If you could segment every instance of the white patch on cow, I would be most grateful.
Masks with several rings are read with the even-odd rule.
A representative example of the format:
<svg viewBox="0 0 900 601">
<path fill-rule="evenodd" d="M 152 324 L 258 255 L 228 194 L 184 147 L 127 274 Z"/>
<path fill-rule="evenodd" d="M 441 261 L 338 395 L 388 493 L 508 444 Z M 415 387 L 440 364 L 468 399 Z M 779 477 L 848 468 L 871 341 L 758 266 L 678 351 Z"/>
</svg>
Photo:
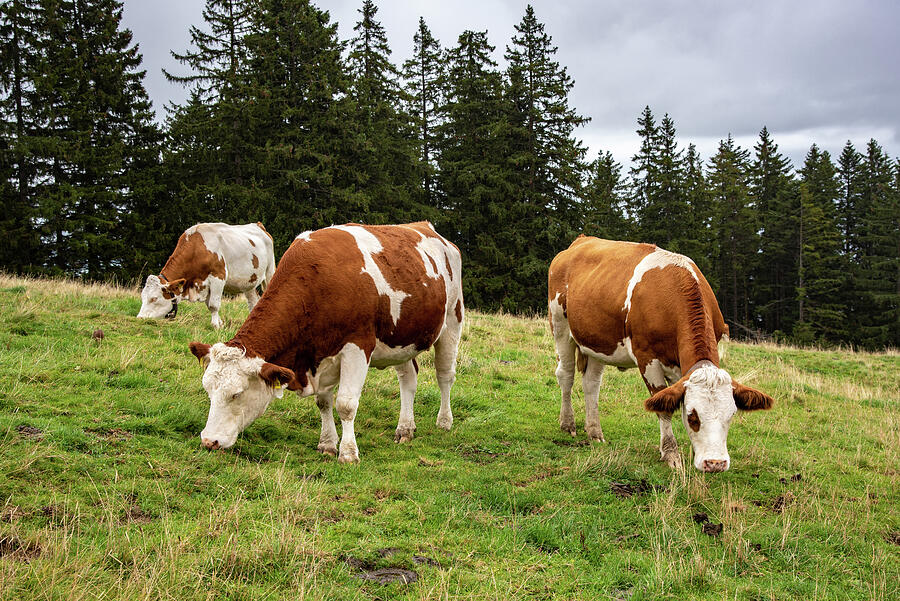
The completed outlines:
<svg viewBox="0 0 900 601">
<path fill-rule="evenodd" d="M 244 350 L 217 343 L 210 348 L 207 365 L 202 380 L 203 386 L 210 399 L 210 409 L 206 425 L 200 434 L 206 445 L 206 441 L 217 444 L 218 448 L 229 448 L 234 444 L 239 434 L 257 418 L 264 413 L 270 403 L 276 396 L 276 391 L 258 376 L 264 361 L 260 358 L 247 358 Z"/>
<path fill-rule="evenodd" d="M 641 280 L 645 273 L 653 269 L 657 268 L 661 269 L 668 266 L 675 266 L 683 268 L 689 271 L 695 280 L 699 281 L 695 270 L 692 261 L 686 257 L 682 255 L 657 248 L 651 253 L 647 255 L 636 265 L 631 278 L 628 284 L 624 309 L 626 313 L 630 311 L 631 305 L 631 300 L 634 289 Z"/>
<path fill-rule="evenodd" d="M 616 347 L 612 354 L 607 355 L 589 348 L 579 343 L 580 350 L 586 355 L 596 359 L 605 364 L 621 368 L 629 368 L 637 366 L 637 362 L 633 354 L 631 347 L 631 337 L 627 337 L 623 340 L 618 342 Z"/>
<path fill-rule="evenodd" d="M 168 299 L 163 296 L 163 288 L 162 283 L 158 276 L 150 274 L 147 278 L 144 286 L 141 292 L 141 299 L 142 303 L 137 317 L 144 319 L 159 319 L 164 317 L 173 309 L 173 299 Z"/>
<path fill-rule="evenodd" d="M 643 375 L 650 386 L 658 389 L 665 388 L 667 385 L 665 375 L 663 371 L 662 364 L 658 359 L 653 359 L 644 367 Z"/>
<path fill-rule="evenodd" d="M 300 240 L 307 241 L 307 242 L 311 240 L 311 234 L 314 232 L 310 231 L 306 231 L 296 236 L 295 240 Z"/>
<path fill-rule="evenodd" d="M 682 418 L 693 447 L 695 468 L 702 471 L 708 471 L 704 465 L 705 461 L 724 461 L 725 471 L 730 465 L 730 459 L 727 449 L 727 436 L 731 421 L 737 410 L 732 391 L 732 380 L 728 372 L 709 363 L 695 369 L 685 383 L 685 395 L 682 407 Z M 695 432 L 689 427 L 688 417 L 695 410 L 700 421 L 700 430 Z"/>
<path fill-rule="evenodd" d="M 360 226 L 339 225 L 332 228 L 347 232 L 353 236 L 364 259 L 364 265 L 361 272 L 369 275 L 375 284 L 377 292 L 390 298 L 390 309 L 393 322 L 396 325 L 400 315 L 402 301 L 410 295 L 400 290 L 395 290 L 389 285 L 374 259 L 374 255 L 383 251 L 382 245 L 375 236 Z"/>
<path fill-rule="evenodd" d="M 417 356 L 420 352 L 415 345 L 411 345 L 399 347 L 389 347 L 380 340 L 376 340 L 376 344 L 374 349 L 370 358 L 370 363 L 372 367 L 383 368 L 402 364 Z"/>
</svg>

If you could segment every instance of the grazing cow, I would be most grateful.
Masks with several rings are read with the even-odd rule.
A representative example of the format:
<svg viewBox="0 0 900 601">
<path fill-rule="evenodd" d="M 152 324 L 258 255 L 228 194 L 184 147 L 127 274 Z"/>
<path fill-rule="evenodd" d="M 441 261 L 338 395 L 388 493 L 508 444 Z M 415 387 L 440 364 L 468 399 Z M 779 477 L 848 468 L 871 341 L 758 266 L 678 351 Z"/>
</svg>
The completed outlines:
<svg viewBox="0 0 900 601">
<path fill-rule="evenodd" d="M 223 293 L 235 294 L 244 293 L 251 311 L 258 300 L 257 285 L 265 289 L 275 270 L 274 247 L 272 238 L 261 224 L 231 225 L 220 223 L 201 223 L 188 228 L 180 237 L 174 251 L 159 274 L 148 276 L 141 294 L 142 305 L 137 318 L 175 317 L 178 301 L 205 301 L 212 314 L 212 325 L 217 329 L 223 326 L 219 313 Z"/>
<path fill-rule="evenodd" d="M 402 225 L 374 226 L 347 224 L 300 234 L 283 256 L 266 292 L 232 340 L 212 345 L 190 342 L 190 350 L 206 366 L 202 382 L 211 402 L 207 423 L 200 436 L 207 449 L 228 448 L 234 444 L 238 435 L 265 411 L 271 401 L 282 396 L 284 386 L 302 397 L 315 394 L 321 417 L 321 432 L 318 450 L 343 462 L 358 462 L 359 458 L 353 425 L 368 367 L 395 367 L 399 381 L 401 409 L 394 441 L 403 443 L 414 437 L 413 401 L 417 383 L 416 356 L 433 345 L 441 403 L 436 425 L 449 431 L 453 422 L 448 394 L 455 379 L 455 365 L 463 318 L 460 253 L 454 245 L 436 233 L 429 222 Z M 333 403 L 343 424 L 338 455 L 336 430 L 332 410 Z M 337 384 L 336 403 L 332 392 Z"/>
<path fill-rule="evenodd" d="M 576 435 L 570 396 L 576 367 L 581 371 L 585 400 L 586 431 L 590 439 L 604 441 L 598 415 L 598 398 L 604 366 L 609 365 L 622 369 L 638 367 L 651 394 L 644 404 L 647 410 L 656 412 L 659 419 L 661 459 L 674 468 L 681 461 L 671 425 L 672 414 L 680 405 L 683 421 L 693 447 L 695 468 L 709 473 L 728 470 L 730 463 L 726 442 L 730 422 L 737 410 L 770 409 L 773 398 L 736 382 L 719 365 L 718 341 L 727 331 L 714 294 L 700 270 L 689 258 L 646 244 L 603 240 L 581 235 L 552 261 L 549 272 L 549 315 L 558 358 L 556 375 L 563 395 L 559 421 L 562 430 Z"/>
</svg>

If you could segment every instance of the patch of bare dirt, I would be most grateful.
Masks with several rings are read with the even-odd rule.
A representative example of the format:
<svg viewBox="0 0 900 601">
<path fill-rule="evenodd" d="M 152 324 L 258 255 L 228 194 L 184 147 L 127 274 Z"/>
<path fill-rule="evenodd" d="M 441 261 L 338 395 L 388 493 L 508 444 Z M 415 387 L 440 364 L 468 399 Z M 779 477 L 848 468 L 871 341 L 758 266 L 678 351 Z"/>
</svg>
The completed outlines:
<svg viewBox="0 0 900 601">
<path fill-rule="evenodd" d="M 88 428 L 84 429 L 84 432 L 111 442 L 120 442 L 132 439 L 134 434 L 132 432 L 116 427 L 112 428 L 100 428 L 96 429 L 92 428 Z"/>
<path fill-rule="evenodd" d="M 123 522 L 136 523 L 150 523 L 153 519 L 152 515 L 145 511 L 139 506 L 135 505 L 128 508 L 125 512 L 123 518 Z"/>
<path fill-rule="evenodd" d="M 408 584 L 415 583 L 418 579 L 418 575 L 415 571 L 404 568 L 382 568 L 364 572 L 355 576 L 363 580 L 373 581 L 384 585 L 393 583 Z"/>
<path fill-rule="evenodd" d="M 784 509 L 788 506 L 792 504 L 796 498 L 790 491 L 789 491 L 775 498 L 771 506 L 774 511 L 778 513 L 783 513 Z"/>
<path fill-rule="evenodd" d="M 583 447 L 590 446 L 591 442 L 587 439 L 565 438 L 555 439 L 552 442 L 558 446 L 565 447 Z"/>
<path fill-rule="evenodd" d="M 890 543 L 896 545 L 900 545 L 900 531 L 896 531 L 886 534 L 885 540 Z"/>
<path fill-rule="evenodd" d="M 24 424 L 22 424 L 18 426 L 17 425 L 16 430 L 23 438 L 31 440 L 43 440 L 43 431 L 39 428 Z"/>
<path fill-rule="evenodd" d="M 42 551 L 38 545 L 28 542 L 22 541 L 16 537 L 10 536 L 0 537 L 0 559 L 9 559 L 19 561 L 27 562 L 39 556 Z"/>
<path fill-rule="evenodd" d="M 611 482 L 610 489 L 613 493 L 621 498 L 628 498 L 635 495 L 644 493 L 653 490 L 653 488 L 647 480 L 642 480 L 636 483 L 618 482 Z"/>
<path fill-rule="evenodd" d="M 469 460 L 479 464 L 486 464 L 494 461 L 501 455 L 488 449 L 475 446 L 462 446 L 457 448 L 461 456 Z"/>
</svg>

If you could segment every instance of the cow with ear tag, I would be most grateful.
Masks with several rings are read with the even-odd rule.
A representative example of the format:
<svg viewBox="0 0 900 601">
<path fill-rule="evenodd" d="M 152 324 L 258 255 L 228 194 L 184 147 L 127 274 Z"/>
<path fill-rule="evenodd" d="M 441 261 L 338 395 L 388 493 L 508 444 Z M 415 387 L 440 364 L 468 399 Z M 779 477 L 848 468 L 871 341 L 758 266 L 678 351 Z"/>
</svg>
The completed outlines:
<svg viewBox="0 0 900 601">
<path fill-rule="evenodd" d="M 353 424 L 368 367 L 395 368 L 400 386 L 400 415 L 394 440 L 399 443 L 409 442 L 416 432 L 413 409 L 418 367 L 414 357 L 434 346 L 434 363 L 442 400 L 436 426 L 449 431 L 453 422 L 448 395 L 455 378 L 455 364 L 463 320 L 460 253 L 454 245 L 436 233 L 429 222 L 387 226 L 341 225 L 299 235 L 283 256 L 267 290 L 231 341 L 209 345 L 193 341 L 189 348 L 205 367 L 202 382 L 211 402 L 209 416 L 200 438 L 207 449 L 229 448 L 241 433 L 287 388 L 303 396 L 315 395 L 322 422 L 318 450 L 343 462 L 360 461 Z M 337 412 L 343 426 L 339 445 L 333 409 Z"/>
<path fill-rule="evenodd" d="M 712 290 L 693 260 L 648 244 L 614 241 L 580 236 L 552 261 L 549 272 L 549 315 L 558 358 L 556 376 L 562 392 L 560 428 L 575 436 L 571 397 L 575 370 L 581 371 L 585 402 L 585 430 L 592 440 L 604 441 L 600 425 L 598 400 L 604 367 L 608 365 L 623 369 L 637 366 L 651 395 L 644 403 L 646 409 L 657 414 L 660 432 L 660 458 L 673 468 L 683 464 L 672 429 L 672 417 L 679 408 L 694 454 L 694 467 L 705 472 L 721 472 L 729 469 L 731 462 L 726 443 L 731 420 L 738 410 L 770 409 L 773 398 L 736 382 L 719 364 L 718 342 L 727 335 L 727 328 Z"/>
</svg>

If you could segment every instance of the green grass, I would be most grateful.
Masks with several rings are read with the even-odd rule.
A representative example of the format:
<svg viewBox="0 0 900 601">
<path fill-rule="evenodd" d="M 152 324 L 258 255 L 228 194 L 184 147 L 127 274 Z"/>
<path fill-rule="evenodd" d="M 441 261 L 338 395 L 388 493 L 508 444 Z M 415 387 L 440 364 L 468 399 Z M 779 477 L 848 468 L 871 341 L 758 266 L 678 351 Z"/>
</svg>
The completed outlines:
<svg viewBox="0 0 900 601">
<path fill-rule="evenodd" d="M 662 599 L 897 599 L 900 590 L 900 356 L 731 344 L 724 365 L 736 378 L 777 398 L 775 409 L 736 417 L 728 442 L 734 467 L 725 474 L 675 473 L 658 461 L 656 418 L 641 409 L 646 392 L 636 371 L 607 370 L 601 396 L 601 421 L 608 444 L 586 444 L 581 417 L 576 440 L 558 430 L 559 396 L 552 343 L 545 320 L 469 313 L 453 393 L 454 429 L 447 434 L 433 425 L 440 402 L 430 353 L 420 356 L 416 438 L 405 446 L 393 443 L 400 399 L 393 370 L 370 371 L 355 424 L 362 464 L 347 467 L 316 453 L 320 418 L 312 400 L 285 395 L 226 452 L 205 452 L 198 443 L 209 405 L 187 342 L 227 340 L 247 314 L 244 302 L 235 300 L 224 307 L 225 330 L 213 332 L 205 306 L 184 303 L 175 321 L 137 321 L 137 291 L 0 277 L 0 599 Z M 363 571 L 383 567 L 411 568 L 419 577 L 414 584 L 383 584 L 358 578 Z M 724 526 L 721 536 L 707 536 L 690 517 L 700 511 Z M 629 498 L 616 495 L 611 484 L 631 484 L 639 491 Z M 682 427 L 675 432 L 686 457 L 690 449 Z M 106 336 L 98 344 L 90 334 L 100 327 Z M 576 383 L 576 417 L 584 400 Z"/>
</svg>

